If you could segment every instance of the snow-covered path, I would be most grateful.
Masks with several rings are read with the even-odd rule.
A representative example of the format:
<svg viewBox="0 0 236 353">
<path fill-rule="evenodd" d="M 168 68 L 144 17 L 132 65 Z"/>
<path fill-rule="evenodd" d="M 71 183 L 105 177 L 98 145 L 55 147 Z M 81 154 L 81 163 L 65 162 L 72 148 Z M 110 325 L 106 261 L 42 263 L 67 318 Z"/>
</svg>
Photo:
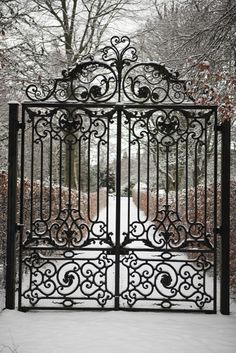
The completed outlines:
<svg viewBox="0 0 236 353">
<path fill-rule="evenodd" d="M 129 232 L 130 226 L 133 222 L 137 222 L 136 224 L 137 228 L 137 234 L 141 229 L 143 232 L 143 227 L 147 229 L 152 223 L 147 220 L 145 215 L 143 211 L 137 209 L 136 205 L 134 203 L 132 198 L 124 197 L 120 197 L 120 229 L 121 243 L 124 238 L 121 234 Z M 107 223 L 106 216 L 106 208 L 102 209 L 99 214 L 99 221 L 102 221 L 108 224 L 108 232 L 115 234 L 116 232 L 116 196 L 109 196 L 108 219 Z M 138 219 L 144 222 L 143 226 L 138 227 Z M 149 230 L 150 236 L 153 230 Z M 139 247 L 142 247 L 142 243 L 139 243 Z"/>
<path fill-rule="evenodd" d="M 232 305 L 233 312 L 231 316 L 199 314 L 135 312 L 64 312 L 60 311 L 54 312 L 32 312 L 24 313 L 6 310 L 0 314 L 0 353 L 7 353 L 11 352 L 18 353 L 122 353 L 221 353 L 236 353 L 236 337 L 235 333 L 236 321 L 236 305 Z"/>
</svg>

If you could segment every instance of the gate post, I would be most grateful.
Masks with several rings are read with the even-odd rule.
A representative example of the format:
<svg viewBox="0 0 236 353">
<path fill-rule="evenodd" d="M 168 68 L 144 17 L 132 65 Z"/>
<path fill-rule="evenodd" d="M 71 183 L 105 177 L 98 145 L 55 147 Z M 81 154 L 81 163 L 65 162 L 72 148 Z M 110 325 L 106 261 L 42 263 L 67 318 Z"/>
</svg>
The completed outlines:
<svg viewBox="0 0 236 353">
<path fill-rule="evenodd" d="M 19 103 L 15 102 L 9 102 L 9 133 L 8 156 L 8 198 L 7 221 L 7 246 L 6 269 L 6 309 L 15 309 L 15 285 L 16 263 L 16 203 L 17 181 L 17 147 L 18 125 L 18 117 Z"/>
<path fill-rule="evenodd" d="M 220 309 L 221 313 L 225 315 L 229 315 L 230 311 L 230 121 L 227 120 L 223 122 L 221 126 L 222 136 L 222 143 L 221 166 L 221 286 L 220 305 Z"/>
</svg>

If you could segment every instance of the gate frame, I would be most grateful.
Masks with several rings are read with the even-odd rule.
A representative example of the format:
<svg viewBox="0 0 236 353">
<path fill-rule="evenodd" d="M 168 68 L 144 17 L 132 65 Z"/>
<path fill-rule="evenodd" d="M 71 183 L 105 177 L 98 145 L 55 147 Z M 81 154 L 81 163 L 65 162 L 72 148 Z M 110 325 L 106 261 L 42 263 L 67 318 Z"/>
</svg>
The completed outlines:
<svg viewBox="0 0 236 353">
<path fill-rule="evenodd" d="M 9 102 L 9 136 L 8 159 L 8 198 L 7 221 L 7 248 L 6 271 L 6 309 L 15 309 L 16 269 L 16 233 L 21 230 L 22 225 L 16 223 L 17 203 L 17 188 L 18 136 L 19 129 L 23 128 L 22 124 L 18 121 L 19 115 L 19 103 L 15 102 Z M 221 252 L 220 301 L 220 312 L 225 315 L 230 315 L 230 260 L 229 256 L 230 244 L 230 122 L 227 120 L 216 126 L 222 136 L 221 155 L 221 223 L 220 227 L 216 229 L 216 234 L 221 235 Z M 119 109 L 119 104 L 122 108 L 123 104 L 120 102 L 121 74 L 125 62 L 118 58 L 123 63 L 119 68 L 119 60 L 117 62 L 118 80 L 118 102 L 113 104 L 117 106 L 117 118 L 121 119 L 121 109 Z M 119 219 L 120 207 L 120 169 L 117 167 L 116 174 L 118 183 L 117 188 L 118 194 L 116 198 L 116 215 Z M 116 222 L 116 233 L 118 237 L 117 250 L 115 256 L 117 262 L 120 255 L 119 250 L 120 222 Z M 116 266 L 115 293 L 119 287 L 119 266 Z M 117 137 L 121 137 L 121 130 L 118 123 Z M 117 158 L 121 153 L 121 146 L 117 146 Z M 119 298 L 115 297 L 115 307 L 117 307 Z M 195 104 L 196 109 L 203 106 Z M 146 108 L 150 106 L 147 104 L 143 103 Z M 212 106 L 204 106 L 206 108 L 212 108 Z M 61 80 L 67 80 L 66 76 Z M 39 101 L 47 100 L 48 97 Z M 124 103 L 127 107 L 129 104 Z M 170 107 L 174 107 L 173 103 Z"/>
<path fill-rule="evenodd" d="M 19 102 L 9 102 L 9 133 L 8 156 L 8 197 L 7 220 L 7 245 L 6 268 L 6 309 L 15 309 L 15 299 L 16 255 L 16 235 L 17 231 L 16 216 L 16 206 L 17 184 L 17 161 L 18 153 L 17 153 L 19 121 L 18 122 L 19 108 Z"/>
<path fill-rule="evenodd" d="M 230 143 L 230 120 L 225 120 L 220 126 L 220 130 L 222 134 L 221 169 L 221 224 L 220 228 L 219 233 L 221 237 L 221 276 L 220 289 L 221 287 L 220 296 L 220 310 L 222 314 L 226 315 L 230 315 Z"/>
</svg>

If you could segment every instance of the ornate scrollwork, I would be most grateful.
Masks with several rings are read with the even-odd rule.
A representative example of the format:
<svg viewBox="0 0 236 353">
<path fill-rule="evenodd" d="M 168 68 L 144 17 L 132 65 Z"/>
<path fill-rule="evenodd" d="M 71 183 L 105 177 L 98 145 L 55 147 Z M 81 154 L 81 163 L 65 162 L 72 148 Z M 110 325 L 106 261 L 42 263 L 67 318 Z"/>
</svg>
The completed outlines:
<svg viewBox="0 0 236 353">
<path fill-rule="evenodd" d="M 208 120 L 212 112 L 208 112 L 201 115 L 200 116 L 194 112 L 192 113 L 182 108 L 166 109 L 157 108 L 155 109 L 147 109 L 143 111 L 125 109 L 124 113 L 126 117 L 125 124 L 131 124 L 132 138 L 131 144 L 134 144 L 143 141 L 149 136 L 150 142 L 155 144 L 156 143 L 166 150 L 167 147 L 170 151 L 170 146 L 175 146 L 180 142 L 182 143 L 188 139 L 199 141 L 199 143 L 204 143 L 201 140 L 205 130 L 203 122 Z"/>
<path fill-rule="evenodd" d="M 78 102 L 85 102 L 89 101 L 100 102 L 106 101 L 111 99 L 115 93 L 117 88 L 117 82 L 116 75 L 112 67 L 103 62 L 95 61 L 85 62 L 78 63 L 73 67 L 68 70 L 63 70 L 63 77 L 54 80 L 50 80 L 40 86 L 32 84 L 27 87 L 26 94 L 29 99 L 35 101 L 45 101 L 53 98 L 59 102 L 65 102 L 69 100 L 74 100 Z"/>
<path fill-rule="evenodd" d="M 107 118 L 111 119 L 114 113 L 113 109 L 94 111 L 84 108 L 80 108 L 74 107 L 72 108 L 64 106 L 63 108 L 34 110 L 28 108 L 27 111 L 29 115 L 29 122 L 34 124 L 35 138 L 33 143 L 38 143 L 50 136 L 54 139 L 58 139 L 67 144 L 73 144 L 77 143 L 79 139 L 87 139 L 92 136 L 104 144 L 106 144 L 107 123 L 106 122 Z"/>
<path fill-rule="evenodd" d="M 160 250 L 179 250 L 195 248 L 199 248 L 212 249 L 213 246 L 210 240 L 210 237 L 204 226 L 201 222 L 184 222 L 179 216 L 176 211 L 172 209 L 170 205 L 164 205 L 163 209 L 159 210 L 156 216 L 149 225 L 146 225 L 146 221 L 134 221 L 130 223 L 128 233 L 124 233 L 125 239 L 122 245 L 124 246 L 132 243 L 132 242 L 137 240 L 142 241 L 145 246 Z"/>
<path fill-rule="evenodd" d="M 75 190 L 67 189 L 67 194 L 72 193 L 77 196 L 72 203 L 68 200 L 62 204 L 59 201 L 51 203 L 50 187 L 44 187 L 44 181 L 41 179 L 38 183 L 32 184 L 32 196 L 36 191 L 42 200 L 36 208 L 40 210 L 28 229 L 26 229 L 26 238 L 23 245 L 28 247 L 35 246 L 44 246 L 60 248 L 65 247 L 87 247 L 92 244 L 106 244 L 112 246 L 114 245 L 111 239 L 111 235 L 107 228 L 106 223 L 97 219 L 92 219 L 87 208 L 89 201 L 86 196 Z M 83 144 L 89 141 L 99 148 L 106 146 L 108 137 L 107 133 L 109 121 L 113 119 L 114 109 L 91 110 L 84 108 L 78 108 L 76 105 L 68 107 L 64 104 L 63 107 L 34 109 L 35 108 L 27 108 L 28 117 L 28 121 L 32 126 L 34 133 L 33 143 L 35 148 L 39 146 L 40 150 L 44 146 L 50 141 L 57 146 L 68 146 L 68 155 L 70 158 L 71 150 L 77 148 L 78 153 L 82 153 Z M 62 187 L 53 190 L 59 199 L 62 192 Z M 48 195 L 48 200 L 43 204 L 44 193 Z M 47 205 L 48 211 L 44 210 L 44 205 Z"/>
<path fill-rule="evenodd" d="M 212 245 L 209 240 L 209 234 L 206 233 L 206 230 L 203 224 L 199 222 L 192 222 L 184 224 L 183 220 L 179 216 L 175 210 L 171 209 L 170 205 L 165 205 L 163 209 L 159 211 L 155 219 L 154 220 L 155 224 L 151 225 L 147 230 L 147 245 L 152 246 L 159 249 L 187 249 L 193 247 L 205 246 L 206 248 L 211 249 Z M 144 239 L 144 244 L 146 241 Z"/>
<path fill-rule="evenodd" d="M 138 62 L 136 51 L 127 36 L 115 37 L 100 52 L 100 56 L 86 58 L 67 70 L 63 70 L 61 77 L 38 85 L 34 84 L 27 87 L 26 92 L 28 98 L 39 103 L 25 103 L 26 137 L 30 136 L 29 160 L 31 184 L 29 194 L 31 216 L 23 232 L 21 248 L 22 260 L 22 300 L 30 306 L 45 307 L 56 304 L 65 308 L 84 307 L 119 307 L 118 302 L 127 307 L 137 307 L 140 302 L 162 309 L 182 308 L 182 304 L 204 310 L 214 300 L 208 291 L 209 274 L 214 269 L 209 259 L 215 257 L 214 241 L 207 223 L 207 212 L 200 218 L 199 214 L 198 189 L 200 177 L 206 179 L 202 194 L 206 208 L 208 173 L 207 162 L 198 161 L 198 153 L 203 152 L 207 154 L 208 145 L 212 143 L 208 137 L 208 126 L 213 133 L 213 109 L 184 104 L 193 101 L 187 92 L 187 83 L 179 78 L 179 74 L 156 62 Z M 130 205 L 131 177 L 136 169 L 138 184 L 147 183 L 145 198 L 141 201 L 139 185 L 137 194 L 137 211 L 133 219 Z M 128 221 L 123 228 L 121 209 L 122 182 L 124 178 L 128 179 Z M 190 180 L 194 190 L 192 212 L 188 212 Z M 111 208 L 109 192 L 116 190 L 116 206 Z M 111 183 L 109 167 L 117 170 Z M 180 189 L 184 196 L 183 207 L 180 201 Z M 105 207 L 105 217 L 101 216 L 101 207 Z M 103 194 L 99 191 L 105 187 L 107 191 Z M 113 208 L 117 219 L 113 219 Z M 50 99 L 51 103 L 41 103 Z M 26 277 L 23 270 L 28 270 Z"/>
<path fill-rule="evenodd" d="M 45 101 L 53 98 L 60 102 L 70 101 L 74 100 L 78 102 L 104 102 L 111 101 L 114 96 L 116 100 L 121 100 L 135 102 L 139 103 L 150 102 L 157 104 L 168 101 L 174 103 L 179 104 L 186 100 L 193 100 L 188 95 L 185 81 L 179 79 L 179 74 L 167 69 L 164 65 L 153 62 L 132 64 L 138 60 L 135 47 L 130 45 L 130 39 L 126 36 L 119 37 L 115 36 L 110 39 L 110 45 L 105 46 L 101 51 L 101 58 L 95 60 L 92 56 L 84 61 L 79 62 L 67 70 L 62 70 L 62 78 L 51 79 L 47 82 L 29 85 L 26 89 L 26 94 L 29 99 L 35 101 Z"/>
<path fill-rule="evenodd" d="M 165 101 L 169 101 L 176 104 L 180 104 L 185 100 L 186 96 L 186 90 L 185 81 L 178 79 L 178 73 L 167 70 L 164 65 L 150 62 L 146 63 L 137 64 L 132 67 L 126 72 L 123 83 L 123 89 L 126 97 L 130 100 L 137 103 L 143 103 L 149 101 L 156 104 L 161 103 Z"/>
<path fill-rule="evenodd" d="M 29 301 L 32 306 L 40 305 L 40 302 L 50 301 L 50 304 L 59 305 L 66 307 L 75 307 L 89 301 L 97 303 L 98 307 L 102 307 L 112 301 L 114 294 L 108 287 L 108 274 L 114 265 L 112 257 L 107 256 L 105 252 L 100 252 L 96 257 L 89 259 L 85 258 L 73 252 L 69 256 L 65 252 L 52 258 L 35 251 L 29 256 L 25 257 L 23 264 L 30 274 L 27 278 L 27 283 L 25 283 L 25 289 L 22 295 L 25 300 Z"/>
<path fill-rule="evenodd" d="M 32 230 L 26 230 L 27 239 L 24 242 L 24 246 L 29 247 L 38 247 L 42 246 L 53 247 L 57 249 L 66 247 L 71 248 L 84 248 L 89 246 L 89 245 L 98 243 L 99 245 L 106 244 L 110 246 L 114 246 L 111 237 L 111 232 L 108 231 L 106 223 L 104 221 L 94 220 L 90 225 L 78 209 L 74 208 L 71 204 L 67 204 L 65 208 L 61 209 L 56 217 L 52 217 L 46 220 L 42 219 L 36 219 L 32 224 Z"/>
<path fill-rule="evenodd" d="M 32 227 L 32 231 L 27 231 L 28 236 L 24 244 L 25 246 L 29 246 L 35 245 L 39 246 L 46 245 L 50 245 L 58 248 L 66 246 L 71 247 L 82 246 L 88 239 L 90 231 L 89 227 L 79 211 L 68 204 L 66 208 L 62 209 L 59 216 L 54 219 L 45 220 L 41 219 L 37 219 L 33 222 Z"/>
<path fill-rule="evenodd" d="M 137 58 L 136 50 L 134 47 L 130 46 L 130 39 L 126 36 L 121 37 L 115 36 L 111 38 L 111 45 L 109 46 L 104 47 L 102 51 L 103 52 L 102 59 L 105 61 L 111 61 L 112 65 L 116 65 L 117 70 L 121 71 L 125 66 L 128 66 L 133 62 L 137 61 L 138 57 Z"/>
<path fill-rule="evenodd" d="M 160 255 L 158 259 L 140 257 L 134 252 L 132 252 L 122 260 L 122 264 L 127 270 L 128 274 L 128 278 L 125 288 L 121 294 L 121 298 L 127 303 L 129 307 L 139 307 L 139 302 L 146 300 L 153 303 L 152 305 L 159 306 L 163 309 L 169 309 L 176 306 L 180 308 L 188 299 L 188 303 L 195 306 L 200 309 L 213 301 L 213 297 L 208 293 L 207 282 L 207 272 L 211 269 L 212 265 L 203 254 L 199 254 L 193 259 L 178 259 L 178 254 L 168 253 L 168 258 L 162 258 L 164 253 Z"/>
</svg>

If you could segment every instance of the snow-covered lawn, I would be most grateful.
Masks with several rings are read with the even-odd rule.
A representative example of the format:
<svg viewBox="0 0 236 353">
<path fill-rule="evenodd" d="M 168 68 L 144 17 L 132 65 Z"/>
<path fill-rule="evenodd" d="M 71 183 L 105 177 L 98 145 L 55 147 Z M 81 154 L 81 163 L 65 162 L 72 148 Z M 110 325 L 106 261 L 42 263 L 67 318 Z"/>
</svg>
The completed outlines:
<svg viewBox="0 0 236 353">
<path fill-rule="evenodd" d="M 21 353 L 138 353 L 236 353 L 236 307 L 234 303 L 231 316 L 224 316 L 220 314 L 204 314 L 149 312 L 118 312 L 112 311 L 104 312 L 94 312 L 62 311 L 50 312 L 46 311 L 24 313 L 6 310 L 0 314 L 0 353 L 14 352 Z"/>
</svg>

